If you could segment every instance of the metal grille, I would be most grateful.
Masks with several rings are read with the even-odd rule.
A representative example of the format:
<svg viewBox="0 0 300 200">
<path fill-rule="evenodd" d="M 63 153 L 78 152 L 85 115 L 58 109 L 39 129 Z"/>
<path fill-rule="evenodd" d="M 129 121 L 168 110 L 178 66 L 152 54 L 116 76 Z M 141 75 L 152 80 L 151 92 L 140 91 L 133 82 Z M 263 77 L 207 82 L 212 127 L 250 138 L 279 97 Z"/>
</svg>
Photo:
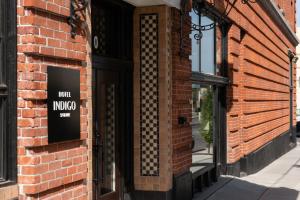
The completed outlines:
<svg viewBox="0 0 300 200">
<path fill-rule="evenodd" d="M 132 40 L 127 38 L 132 38 L 132 33 L 133 7 L 119 1 L 107 1 L 103 0 L 101 1 L 92 1 L 93 5 L 92 7 L 93 19 L 92 23 L 93 31 L 92 29 L 93 45 L 93 54 L 99 56 L 112 58 L 126 60 L 132 60 Z"/>
<path fill-rule="evenodd" d="M 99 55 L 106 55 L 106 34 L 105 29 L 106 31 L 105 24 L 106 24 L 105 22 L 106 18 L 103 10 L 99 10 L 98 15 L 97 14 L 94 18 L 94 21 L 95 27 L 93 27 L 95 30 L 95 32 L 93 40 L 94 44 L 93 43 L 94 52 Z"/>
</svg>

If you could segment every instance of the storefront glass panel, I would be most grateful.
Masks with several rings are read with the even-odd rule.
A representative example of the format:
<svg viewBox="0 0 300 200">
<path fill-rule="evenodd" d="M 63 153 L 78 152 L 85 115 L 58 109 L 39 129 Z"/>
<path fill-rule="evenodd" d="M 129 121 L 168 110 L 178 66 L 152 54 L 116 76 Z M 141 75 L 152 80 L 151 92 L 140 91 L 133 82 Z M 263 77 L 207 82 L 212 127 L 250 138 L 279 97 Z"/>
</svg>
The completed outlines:
<svg viewBox="0 0 300 200">
<path fill-rule="evenodd" d="M 208 86 L 193 84 L 192 105 L 192 131 L 194 144 L 193 147 L 193 155 L 192 162 L 193 160 L 193 165 L 206 166 L 213 163 L 214 147 L 213 142 L 214 144 L 214 125 L 213 116 L 214 109 L 213 105 L 214 99 L 214 95 L 212 86 Z"/>
</svg>

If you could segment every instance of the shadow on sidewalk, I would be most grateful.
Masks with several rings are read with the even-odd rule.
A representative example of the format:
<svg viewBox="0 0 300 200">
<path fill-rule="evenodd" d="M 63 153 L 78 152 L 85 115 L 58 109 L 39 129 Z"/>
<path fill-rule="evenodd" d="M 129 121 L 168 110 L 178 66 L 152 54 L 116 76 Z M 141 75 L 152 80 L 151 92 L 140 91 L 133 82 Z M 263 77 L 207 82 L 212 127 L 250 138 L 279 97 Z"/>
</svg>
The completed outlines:
<svg viewBox="0 0 300 200">
<path fill-rule="evenodd" d="M 299 199 L 300 200 L 299 191 L 293 189 L 282 187 L 270 187 L 254 183 L 236 178 L 228 177 L 221 177 L 219 181 L 214 185 L 203 192 L 195 195 L 194 200 L 295 200 Z"/>
</svg>

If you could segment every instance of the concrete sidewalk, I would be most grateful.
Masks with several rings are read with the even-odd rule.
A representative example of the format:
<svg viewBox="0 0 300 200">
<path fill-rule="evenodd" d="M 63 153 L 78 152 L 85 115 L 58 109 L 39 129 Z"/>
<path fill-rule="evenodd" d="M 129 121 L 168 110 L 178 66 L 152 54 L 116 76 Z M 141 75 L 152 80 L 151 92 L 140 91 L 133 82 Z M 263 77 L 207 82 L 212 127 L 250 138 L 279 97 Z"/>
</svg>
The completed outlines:
<svg viewBox="0 0 300 200">
<path fill-rule="evenodd" d="M 264 200 L 300 200 L 300 145 L 298 141 L 298 146 L 294 149 L 281 157 L 259 172 L 255 174 L 242 178 L 231 177 L 227 176 L 222 176 L 219 182 L 215 184 L 210 188 L 203 192 L 195 196 L 194 200 Z"/>
</svg>

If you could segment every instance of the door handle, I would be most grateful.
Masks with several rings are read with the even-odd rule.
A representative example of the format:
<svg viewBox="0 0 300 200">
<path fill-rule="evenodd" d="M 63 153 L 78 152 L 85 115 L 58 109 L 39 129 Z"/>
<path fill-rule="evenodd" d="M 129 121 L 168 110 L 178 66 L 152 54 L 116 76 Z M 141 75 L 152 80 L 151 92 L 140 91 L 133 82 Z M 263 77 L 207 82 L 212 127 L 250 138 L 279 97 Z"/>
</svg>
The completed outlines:
<svg viewBox="0 0 300 200">
<path fill-rule="evenodd" d="M 7 85 L 3 84 L 0 84 L 0 91 L 5 90 L 7 90 Z"/>
<path fill-rule="evenodd" d="M 0 97 L 4 98 L 8 96 L 8 94 L 6 93 L 0 93 Z"/>
<path fill-rule="evenodd" d="M 8 96 L 7 90 L 7 86 L 4 84 L 0 84 L 0 97 L 4 98 Z"/>
</svg>

